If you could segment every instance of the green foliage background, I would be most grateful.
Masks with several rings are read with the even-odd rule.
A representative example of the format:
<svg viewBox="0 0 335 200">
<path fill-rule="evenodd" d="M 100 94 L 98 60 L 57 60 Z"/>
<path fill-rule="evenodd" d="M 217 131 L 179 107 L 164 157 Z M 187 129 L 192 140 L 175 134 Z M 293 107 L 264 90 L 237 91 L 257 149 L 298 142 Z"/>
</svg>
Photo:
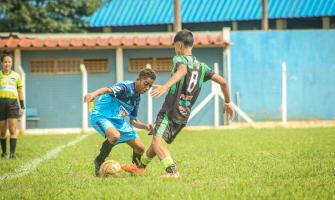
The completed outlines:
<svg viewBox="0 0 335 200">
<path fill-rule="evenodd" d="M 104 0 L 30 0 L 0 0 L 0 32 L 20 32 L 43 33 L 53 33 L 76 32 L 81 32 L 85 31 L 85 25 L 87 25 L 87 18 L 93 14 L 96 9 L 100 7 Z"/>
</svg>

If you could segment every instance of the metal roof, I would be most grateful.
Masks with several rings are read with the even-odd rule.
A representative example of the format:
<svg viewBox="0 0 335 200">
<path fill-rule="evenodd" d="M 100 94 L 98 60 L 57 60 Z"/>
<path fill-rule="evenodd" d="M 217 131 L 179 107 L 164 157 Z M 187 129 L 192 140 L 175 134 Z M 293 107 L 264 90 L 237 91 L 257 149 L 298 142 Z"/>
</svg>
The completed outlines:
<svg viewBox="0 0 335 200">
<path fill-rule="evenodd" d="M 159 24 L 173 24 L 173 4 L 174 0 L 113 0 L 106 3 L 93 14 L 90 19 L 90 26 L 95 27 L 114 26 L 156 25 Z M 181 0 L 181 7 L 182 23 L 214 22 L 233 21 L 248 20 L 254 20 L 261 19 L 262 15 L 262 7 L 261 9 L 262 0 Z M 335 16 L 335 0 L 268 0 L 268 11 L 270 19 L 283 18 L 296 18 L 307 17 L 330 16 Z"/>
</svg>

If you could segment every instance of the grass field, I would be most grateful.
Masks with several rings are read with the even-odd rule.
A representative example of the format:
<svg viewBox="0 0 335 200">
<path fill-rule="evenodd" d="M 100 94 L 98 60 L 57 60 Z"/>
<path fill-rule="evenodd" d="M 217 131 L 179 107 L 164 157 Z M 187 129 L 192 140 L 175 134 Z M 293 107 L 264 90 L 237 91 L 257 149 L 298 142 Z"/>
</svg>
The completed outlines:
<svg viewBox="0 0 335 200">
<path fill-rule="evenodd" d="M 72 146 L 65 147 L 59 154 L 40 163 L 34 170 L 20 177 L 9 177 L 0 181 L 0 199 L 145 199 L 306 199 L 335 199 L 335 128 L 316 128 L 314 129 L 247 129 L 223 130 L 183 131 L 169 148 L 172 153 L 182 177 L 175 180 L 161 178 L 165 172 L 156 158 L 148 167 L 146 176 L 142 177 L 131 176 L 127 174 L 117 178 L 95 178 L 93 170 L 93 160 L 99 149 L 102 139 L 95 132 Z M 23 136 L 19 138 L 17 152 L 18 160 L 0 159 L 0 177 L 4 177 L 9 174 L 15 174 L 17 169 L 24 165 L 44 156 L 50 151 L 82 136 L 73 134 L 74 135 L 36 136 Z M 131 149 L 126 145 L 119 145 L 113 151 L 109 159 L 115 159 L 122 164 L 131 162 Z M 150 137 L 140 133 L 147 147 L 150 142 Z"/>
</svg>

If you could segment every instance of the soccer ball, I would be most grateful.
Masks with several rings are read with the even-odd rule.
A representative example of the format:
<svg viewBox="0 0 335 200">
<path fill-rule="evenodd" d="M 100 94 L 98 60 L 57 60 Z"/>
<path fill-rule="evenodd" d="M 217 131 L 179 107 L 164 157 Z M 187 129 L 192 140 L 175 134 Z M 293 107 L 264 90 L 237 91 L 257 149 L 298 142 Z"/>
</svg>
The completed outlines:
<svg viewBox="0 0 335 200">
<path fill-rule="evenodd" d="M 101 166 L 99 172 L 101 177 L 116 176 L 120 175 L 122 171 L 121 165 L 116 161 L 112 160 L 106 160 Z"/>
</svg>

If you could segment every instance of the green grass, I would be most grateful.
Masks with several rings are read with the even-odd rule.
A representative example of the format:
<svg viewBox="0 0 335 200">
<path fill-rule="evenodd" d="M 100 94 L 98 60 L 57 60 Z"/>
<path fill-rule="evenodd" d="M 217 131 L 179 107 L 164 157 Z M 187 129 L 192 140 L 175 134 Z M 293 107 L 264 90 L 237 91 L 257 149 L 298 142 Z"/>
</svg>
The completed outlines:
<svg viewBox="0 0 335 200">
<path fill-rule="evenodd" d="M 321 128 L 317 129 L 249 129 L 225 130 L 183 131 L 169 147 L 181 173 L 182 177 L 176 180 L 165 179 L 160 177 L 164 171 L 157 158 L 148 166 L 146 176 L 142 177 L 137 177 L 126 174 L 118 178 L 95 178 L 93 171 L 93 159 L 99 150 L 102 139 L 95 133 L 73 146 L 65 148 L 58 156 L 42 163 L 37 169 L 22 177 L 0 181 L 0 199 L 128 199 L 250 199 L 335 199 L 335 128 Z M 75 139 L 79 135 L 60 135 L 58 136 L 24 136 L 19 138 L 17 153 L 18 159 L 14 160 L 4 159 L 0 160 L 0 176 L 10 172 L 28 162 L 45 154 L 56 147 Z M 117 160 L 122 164 L 131 162 L 131 150 L 126 144 L 116 146 L 109 159 Z M 144 134 L 140 134 L 146 145 L 150 144 L 150 137 Z"/>
</svg>

